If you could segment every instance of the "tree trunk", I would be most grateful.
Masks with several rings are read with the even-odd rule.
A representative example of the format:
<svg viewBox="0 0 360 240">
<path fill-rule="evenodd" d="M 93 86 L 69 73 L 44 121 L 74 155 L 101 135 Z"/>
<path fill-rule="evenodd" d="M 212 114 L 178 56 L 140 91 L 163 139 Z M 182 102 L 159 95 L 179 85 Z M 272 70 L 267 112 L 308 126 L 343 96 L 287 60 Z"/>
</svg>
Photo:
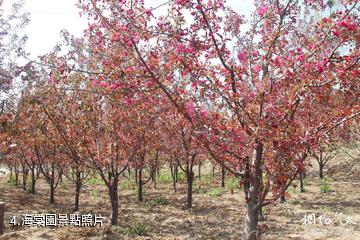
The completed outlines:
<svg viewBox="0 0 360 240">
<path fill-rule="evenodd" d="M 215 176 L 215 166 L 213 166 L 212 169 L 212 178 L 216 177 Z"/>
<path fill-rule="evenodd" d="M 25 165 L 26 164 L 22 164 L 22 174 L 23 172 L 22 177 L 22 188 L 25 192 L 26 191 L 27 179 L 28 174 L 28 170 Z"/>
<path fill-rule="evenodd" d="M 261 194 L 260 189 L 261 191 L 261 182 L 262 172 L 261 168 L 262 162 L 263 144 L 258 142 L 256 148 L 255 146 L 252 162 L 252 166 L 249 171 L 249 181 L 245 184 L 248 185 L 244 188 L 246 199 L 246 212 L 243 236 L 242 239 L 245 240 L 254 240 L 258 239 L 258 229 L 257 231 L 258 224 L 259 210 L 260 200 L 259 198 Z"/>
<path fill-rule="evenodd" d="M 259 212 L 258 221 L 264 221 L 265 219 L 263 212 L 263 208 L 261 207 L 259 207 Z"/>
<path fill-rule="evenodd" d="M 137 191 L 138 189 L 138 201 L 141 202 L 143 201 L 143 186 L 142 173 L 142 169 L 139 169 L 138 174 L 138 178 L 137 182 L 138 186 Z"/>
<path fill-rule="evenodd" d="M 157 189 L 156 177 L 157 171 L 158 170 L 154 169 L 154 173 L 153 171 L 151 178 L 153 183 L 153 189 Z"/>
<path fill-rule="evenodd" d="M 111 210 L 112 208 L 111 217 L 111 225 L 117 225 L 118 219 L 118 190 L 117 192 L 118 186 L 118 182 L 116 178 L 113 183 L 109 188 L 109 195 L 111 202 Z"/>
<path fill-rule="evenodd" d="M 54 194 L 55 190 L 54 183 L 51 183 L 50 190 L 50 197 L 49 202 L 50 204 L 54 204 L 55 203 L 54 198 Z"/>
<path fill-rule="evenodd" d="M 175 180 L 177 184 L 179 179 L 178 171 L 178 167 L 176 164 L 175 171 Z"/>
<path fill-rule="evenodd" d="M 281 193 L 280 199 L 280 203 L 285 203 L 286 201 L 285 197 L 285 193 Z"/>
<path fill-rule="evenodd" d="M 135 167 L 135 183 L 138 184 L 138 171 Z"/>
<path fill-rule="evenodd" d="M 193 183 L 194 173 L 191 171 L 187 173 L 187 207 L 188 209 L 192 208 L 192 191 Z"/>
<path fill-rule="evenodd" d="M 323 179 L 324 177 L 323 171 L 324 165 L 320 164 L 319 167 L 319 175 L 320 179 Z"/>
<path fill-rule="evenodd" d="M 221 168 L 221 173 L 222 171 L 221 180 L 221 187 L 224 188 L 225 188 L 225 173 L 226 175 L 225 169 L 222 165 Z"/>
<path fill-rule="evenodd" d="M 73 211 L 75 212 L 79 210 L 79 205 L 80 193 L 82 185 L 81 178 L 81 172 L 76 172 L 76 187 L 75 198 L 74 207 Z"/>
<path fill-rule="evenodd" d="M 176 178 L 175 167 L 170 165 L 170 169 L 172 178 L 173 186 L 174 193 L 178 192 L 177 191 L 176 186 Z"/>
<path fill-rule="evenodd" d="M 0 202 L 0 234 L 1 236 L 4 232 L 5 227 L 4 224 L 4 218 L 5 208 L 5 204 L 4 202 Z"/>
<path fill-rule="evenodd" d="M 32 169 L 31 170 L 31 187 L 30 192 L 31 194 L 35 194 L 36 191 L 35 190 L 36 181 L 35 172 L 35 168 L 34 168 Z"/>
<path fill-rule="evenodd" d="M 305 176 L 304 172 L 300 172 L 300 192 L 305 192 L 303 180 L 304 178 L 304 174 Z"/>
<path fill-rule="evenodd" d="M 9 183 L 11 183 L 13 176 L 13 172 L 12 168 L 10 168 L 10 172 Z"/>
<path fill-rule="evenodd" d="M 199 163 L 198 168 L 198 177 L 200 181 L 201 179 L 201 163 Z"/>
<path fill-rule="evenodd" d="M 19 172 L 18 173 L 17 169 L 15 169 L 15 185 L 18 186 L 18 182 Z"/>
</svg>

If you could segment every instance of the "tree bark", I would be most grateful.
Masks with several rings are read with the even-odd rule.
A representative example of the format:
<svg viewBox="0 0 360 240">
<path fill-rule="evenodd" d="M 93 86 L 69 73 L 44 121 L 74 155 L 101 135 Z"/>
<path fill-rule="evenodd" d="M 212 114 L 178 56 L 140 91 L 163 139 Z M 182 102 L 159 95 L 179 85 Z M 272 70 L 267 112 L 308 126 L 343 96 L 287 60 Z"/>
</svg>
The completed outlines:
<svg viewBox="0 0 360 240">
<path fill-rule="evenodd" d="M 262 171 L 261 168 L 262 162 L 263 144 L 259 142 L 256 142 L 256 146 L 254 150 L 252 162 L 252 166 L 249 170 L 249 180 L 244 187 L 245 194 L 246 198 L 246 213 L 244 223 L 245 221 L 243 235 L 242 240 L 254 240 L 258 239 L 258 229 L 257 231 L 260 203 L 260 196 Z"/>
<path fill-rule="evenodd" d="M 26 164 L 23 164 L 22 169 L 22 174 L 23 172 L 22 177 L 22 188 L 25 192 L 26 191 L 27 183 L 28 170 L 25 165 Z"/>
<path fill-rule="evenodd" d="M 175 180 L 177 184 L 179 179 L 178 171 L 178 167 L 176 164 L 175 171 Z"/>
<path fill-rule="evenodd" d="M 30 168 L 31 174 L 31 183 L 30 192 L 31 194 L 35 194 L 36 190 L 35 192 L 35 188 L 37 177 L 36 175 L 35 177 L 35 165 L 34 163 L 32 168 Z"/>
<path fill-rule="evenodd" d="M 75 199 L 74 203 L 74 207 L 73 211 L 75 212 L 79 210 L 80 191 L 81 191 L 82 184 L 81 177 L 81 172 L 76 172 L 76 183 L 75 181 L 76 186 Z"/>
<path fill-rule="evenodd" d="M 138 194 L 138 200 L 139 202 L 143 202 L 143 186 L 142 173 L 142 169 L 139 169 L 138 172 L 138 179 L 137 181 L 138 186 L 137 188 L 138 192 L 137 196 Z"/>
<path fill-rule="evenodd" d="M 285 193 L 281 193 L 280 199 L 280 203 L 285 203 L 286 201 L 285 197 Z"/>
<path fill-rule="evenodd" d="M 135 183 L 138 184 L 138 171 L 135 167 Z"/>
<path fill-rule="evenodd" d="M 221 168 L 221 173 L 222 171 L 221 180 L 221 187 L 224 188 L 225 188 L 225 173 L 226 175 L 225 169 L 222 165 Z"/>
<path fill-rule="evenodd" d="M 129 166 L 128 171 L 128 179 L 130 182 L 131 176 L 131 168 Z"/>
<path fill-rule="evenodd" d="M 51 165 L 51 172 L 49 186 L 50 184 L 50 204 L 54 204 L 54 200 L 55 184 L 55 165 L 53 162 Z"/>
<path fill-rule="evenodd" d="M 323 171 L 324 165 L 319 165 L 319 178 L 322 179 L 324 178 L 324 174 Z"/>
<path fill-rule="evenodd" d="M 18 186 L 18 181 L 19 173 L 17 169 L 15 169 L 15 185 Z"/>
<path fill-rule="evenodd" d="M 53 182 L 50 187 L 50 197 L 49 202 L 50 204 L 54 204 L 55 203 L 54 199 L 54 195 L 55 189 Z"/>
<path fill-rule="evenodd" d="M 13 176 L 13 171 L 11 167 L 10 169 L 10 174 L 9 179 L 9 183 L 11 183 Z"/>
<path fill-rule="evenodd" d="M 304 174 L 305 176 L 304 172 L 300 172 L 300 192 L 305 192 L 303 180 L 304 178 Z"/>
<path fill-rule="evenodd" d="M 36 183 L 35 168 L 31 169 L 31 187 L 30 192 L 31 194 L 35 194 L 36 192 L 35 187 Z"/>
<path fill-rule="evenodd" d="M 259 212 L 258 221 L 264 221 L 265 219 L 263 212 L 263 208 L 261 207 L 259 207 Z"/>
<path fill-rule="evenodd" d="M 172 178 L 173 186 L 174 193 L 178 192 L 177 191 L 176 184 L 176 178 L 175 167 L 171 165 L 170 164 L 170 169 Z"/>
<path fill-rule="evenodd" d="M 117 225 L 118 219 L 118 190 L 117 192 L 118 187 L 118 183 L 117 178 L 109 187 L 109 195 L 111 203 L 111 210 L 112 208 L 111 215 L 111 225 Z"/>
<path fill-rule="evenodd" d="M 201 163 L 199 163 L 198 168 L 198 177 L 200 181 L 201 179 Z"/>
<path fill-rule="evenodd" d="M 194 173 L 191 171 L 190 170 L 187 174 L 187 207 L 188 209 L 192 208 L 192 191 L 193 183 Z"/>
<path fill-rule="evenodd" d="M 5 204 L 4 202 L 0 202 L 0 234 L 1 236 L 4 232 L 5 227 L 4 224 L 4 218 L 5 208 Z"/>
<path fill-rule="evenodd" d="M 154 172 L 151 177 L 153 184 L 153 189 L 157 189 L 157 182 L 156 181 L 157 171 L 155 168 Z"/>
</svg>

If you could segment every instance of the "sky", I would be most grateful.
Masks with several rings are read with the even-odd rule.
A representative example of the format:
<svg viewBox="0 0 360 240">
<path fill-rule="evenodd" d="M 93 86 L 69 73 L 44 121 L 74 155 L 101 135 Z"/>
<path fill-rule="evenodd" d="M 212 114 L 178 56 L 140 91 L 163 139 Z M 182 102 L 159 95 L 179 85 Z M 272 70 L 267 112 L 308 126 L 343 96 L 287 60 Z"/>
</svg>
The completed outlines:
<svg viewBox="0 0 360 240">
<path fill-rule="evenodd" d="M 30 12 L 30 22 L 25 31 L 28 37 L 26 48 L 29 53 L 31 58 L 35 58 L 46 53 L 52 49 L 60 39 L 60 32 L 62 29 L 66 29 L 72 34 L 76 36 L 81 36 L 84 30 L 87 26 L 86 18 L 80 18 L 79 11 L 75 4 L 76 4 L 77 0 L 25 0 L 25 11 Z M 252 4 L 252 0 L 228 0 L 226 3 L 239 13 L 249 15 L 254 8 Z M 145 2 L 154 2 L 154 6 L 160 5 L 166 0 L 148 0 Z M 11 0 L 5 0 L 6 1 L 11 2 Z"/>
</svg>

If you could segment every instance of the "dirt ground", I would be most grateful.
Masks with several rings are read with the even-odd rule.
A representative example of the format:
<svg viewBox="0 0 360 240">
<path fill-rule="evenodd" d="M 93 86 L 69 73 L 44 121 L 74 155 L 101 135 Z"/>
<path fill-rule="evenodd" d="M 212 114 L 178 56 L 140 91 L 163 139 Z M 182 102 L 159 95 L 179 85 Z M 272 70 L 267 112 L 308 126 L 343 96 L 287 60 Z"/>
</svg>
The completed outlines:
<svg viewBox="0 0 360 240">
<path fill-rule="evenodd" d="M 44 228 L 32 227 L 13 227 L 8 223 L 14 215 L 21 219 L 21 214 L 70 214 L 73 200 L 73 189 L 70 184 L 65 182 L 56 190 L 55 205 L 48 205 L 48 188 L 44 180 L 38 180 L 36 196 L 23 191 L 20 187 L 11 186 L 8 182 L 9 175 L 0 175 L 0 200 L 6 203 L 5 221 L 6 225 L 6 232 L 0 239 L 109 239 L 228 239 L 241 239 L 243 224 L 244 197 L 241 189 L 236 190 L 232 195 L 228 189 L 218 197 L 198 191 L 194 195 L 194 204 L 193 209 L 189 210 L 184 209 L 185 200 L 185 184 L 180 184 L 178 193 L 174 194 L 170 184 L 158 186 L 157 190 L 152 189 L 151 183 L 145 186 L 145 203 L 137 203 L 135 192 L 131 186 L 120 191 L 120 205 L 119 224 L 115 227 L 109 225 L 110 206 L 105 187 L 100 184 L 88 184 L 82 190 L 80 210 L 79 214 L 100 214 L 105 217 L 103 226 L 94 228 L 84 227 L 79 228 L 71 227 Z M 261 224 L 264 233 L 261 239 L 307 239 L 311 240 L 330 239 L 360 239 L 360 176 L 359 171 L 349 170 L 349 164 L 344 162 L 332 165 L 325 174 L 333 179 L 326 186 L 318 180 L 315 169 L 308 173 L 305 187 L 306 193 L 300 193 L 298 188 L 291 186 L 288 192 L 286 203 L 278 203 L 274 206 L 264 209 L 267 218 Z M 304 219 L 310 220 L 315 214 L 316 220 L 314 225 Z M 157 199 L 161 199 L 162 204 L 148 204 Z M 326 188 L 326 193 L 320 192 L 320 188 Z M 194 188 L 197 189 L 196 182 Z"/>
</svg>

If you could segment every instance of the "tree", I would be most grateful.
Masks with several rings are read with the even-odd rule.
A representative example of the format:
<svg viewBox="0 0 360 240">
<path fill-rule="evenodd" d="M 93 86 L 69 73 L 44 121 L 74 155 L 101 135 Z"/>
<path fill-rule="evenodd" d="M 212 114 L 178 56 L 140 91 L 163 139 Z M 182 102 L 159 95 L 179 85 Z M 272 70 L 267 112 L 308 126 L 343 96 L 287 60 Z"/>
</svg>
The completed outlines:
<svg viewBox="0 0 360 240">
<path fill-rule="evenodd" d="M 331 160 L 337 155 L 337 153 L 333 146 L 327 146 L 324 144 L 320 145 L 319 146 L 317 152 L 316 150 L 312 152 L 312 156 L 314 157 L 318 164 L 319 170 L 319 178 L 322 179 L 324 178 L 324 168 L 328 163 Z"/>
<path fill-rule="evenodd" d="M 277 198 L 304 166 L 304 159 L 293 155 L 300 149 L 316 145 L 319 138 L 346 122 L 359 116 L 359 82 L 355 80 L 358 73 L 359 48 L 352 48 L 348 51 L 342 50 L 347 46 L 359 46 L 356 8 L 357 2 L 341 2 L 343 10 L 322 18 L 317 22 L 305 19 L 305 25 L 298 24 L 305 9 L 321 10 L 327 7 L 312 1 L 256 1 L 256 10 L 248 31 L 241 30 L 247 20 L 223 5 L 223 1 L 180 1 L 168 2 L 168 16 L 156 18 L 152 9 L 147 8 L 141 0 L 116 2 L 110 1 L 79 1 L 81 8 L 93 19 L 87 32 L 96 59 L 100 61 L 106 77 L 115 75 L 122 76 L 122 83 L 156 86 L 173 106 L 175 112 L 180 112 L 194 128 L 194 136 L 201 140 L 214 159 L 228 171 L 243 179 L 247 206 L 243 239 L 255 239 L 257 234 L 258 214 L 260 207 L 272 203 L 274 199 L 265 200 L 270 188 Z M 319 119 L 304 135 L 299 129 L 309 112 L 317 113 L 316 109 L 311 109 L 312 103 L 323 104 L 329 96 L 334 96 L 327 116 Z M 277 152 L 289 146 L 285 153 L 284 164 L 276 166 Z M 287 183 L 284 188 L 275 186 L 277 178 Z M 262 181 L 263 172 L 275 181 Z M 191 16 L 186 22 L 184 16 Z M 113 61 L 116 55 L 118 60 Z"/>
<path fill-rule="evenodd" d="M 12 97 L 8 96 L 8 91 L 14 78 L 18 75 L 20 69 L 19 69 L 17 61 L 18 57 L 17 50 L 22 48 L 26 41 L 26 36 L 21 33 L 21 31 L 27 24 L 29 20 L 27 13 L 24 13 L 22 8 L 24 3 L 23 0 L 17 0 L 13 2 L 10 10 L 6 12 L 4 9 L 4 1 L 0 0 L 0 118 L 1 122 L 0 131 L 0 139 L 2 143 L 0 147 L 0 163 L 6 160 L 5 157 L 10 151 L 9 147 L 12 143 L 8 142 L 10 134 L 9 133 L 11 122 L 11 115 L 10 111 L 13 110 L 11 105 L 13 102 Z M 7 104 L 7 99 L 10 103 Z"/>
<path fill-rule="evenodd" d="M 163 120 L 163 128 L 161 129 L 164 133 L 163 135 L 166 145 L 164 148 L 168 156 L 175 161 L 176 161 L 176 165 L 174 167 L 174 163 L 170 162 L 171 167 L 171 171 L 173 176 L 174 192 L 176 189 L 176 182 L 174 178 L 175 177 L 174 168 L 178 167 L 185 173 L 187 184 L 187 200 L 186 207 L 190 209 L 192 206 L 192 196 L 193 182 L 195 178 L 195 174 L 193 169 L 195 164 L 200 165 L 201 160 L 204 158 L 203 153 L 203 147 L 199 143 L 192 133 L 193 129 L 181 115 L 172 115 L 168 116 L 164 116 L 162 120 Z"/>
<path fill-rule="evenodd" d="M 8 11 L 4 11 L 4 0 L 0 0 L 0 21 L 1 25 L 0 30 L 0 93 L 7 92 L 14 78 L 17 74 L 18 63 L 17 62 L 19 51 L 22 51 L 22 48 L 26 41 L 27 37 L 20 32 L 29 22 L 28 13 L 23 12 L 24 0 L 18 0 L 12 1 L 11 9 Z"/>
</svg>

